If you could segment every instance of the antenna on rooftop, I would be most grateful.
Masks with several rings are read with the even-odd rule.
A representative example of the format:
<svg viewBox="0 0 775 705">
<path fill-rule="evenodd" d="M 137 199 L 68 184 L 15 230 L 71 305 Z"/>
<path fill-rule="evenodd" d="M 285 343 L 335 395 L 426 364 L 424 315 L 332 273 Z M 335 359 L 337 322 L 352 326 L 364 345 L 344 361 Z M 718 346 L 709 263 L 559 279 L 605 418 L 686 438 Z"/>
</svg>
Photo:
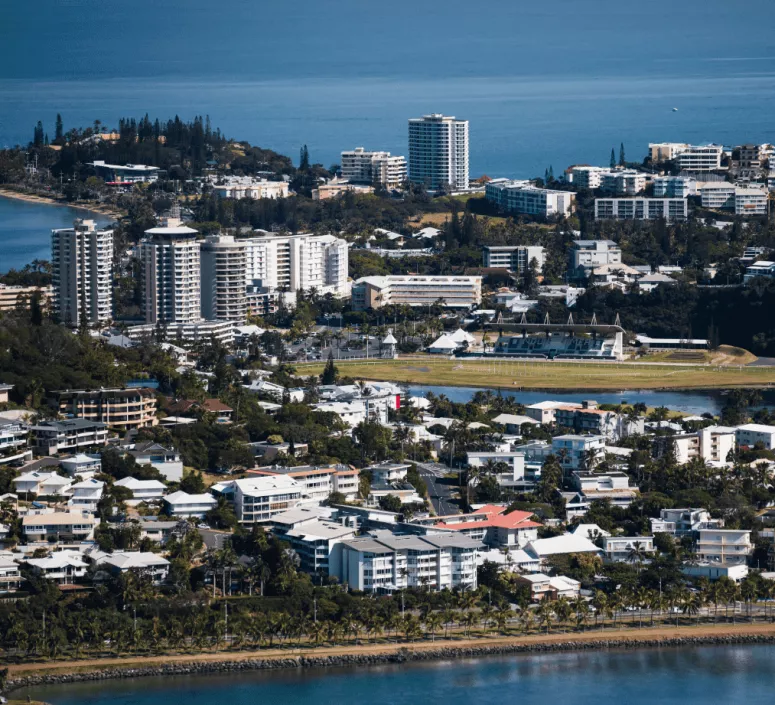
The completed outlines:
<svg viewBox="0 0 775 705">
<path fill-rule="evenodd" d="M 520 324 L 527 324 L 526 315 L 525 311 L 524 313 L 523 311 L 521 319 Z"/>
<path fill-rule="evenodd" d="M 621 327 L 620 316 L 619 316 L 618 312 L 617 312 L 614 325 Z"/>
<path fill-rule="evenodd" d="M 574 323 L 572 313 L 570 313 L 568 319 L 567 325 L 571 326 L 575 324 Z"/>
<path fill-rule="evenodd" d="M 548 312 L 545 315 L 544 324 L 549 325 L 550 323 L 549 315 Z"/>
<path fill-rule="evenodd" d="M 594 326 L 598 325 L 596 315 L 597 314 L 593 312 L 593 314 L 590 325 Z"/>
</svg>

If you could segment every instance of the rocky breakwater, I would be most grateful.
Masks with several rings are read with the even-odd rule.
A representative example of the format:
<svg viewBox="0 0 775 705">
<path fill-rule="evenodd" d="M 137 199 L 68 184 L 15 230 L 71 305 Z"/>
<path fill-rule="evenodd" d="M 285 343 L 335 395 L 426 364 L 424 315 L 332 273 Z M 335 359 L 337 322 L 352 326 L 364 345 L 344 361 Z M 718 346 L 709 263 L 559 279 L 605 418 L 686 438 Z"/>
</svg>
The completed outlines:
<svg viewBox="0 0 775 705">
<path fill-rule="evenodd" d="M 483 657 L 496 655 L 529 654 L 608 649 L 636 649 L 654 647 L 682 647 L 775 644 L 775 634 L 729 634 L 643 638 L 598 638 L 508 643 L 510 642 L 477 646 L 472 644 L 448 645 L 429 648 L 398 647 L 394 650 L 374 652 L 354 652 L 345 654 L 310 656 L 290 656 L 286 658 L 243 658 L 162 663 L 143 665 L 112 666 L 69 673 L 37 673 L 29 675 L 10 675 L 6 685 L 7 690 L 36 686 L 128 678 L 193 675 L 301 668 L 321 668 L 351 666 L 363 666 Z"/>
</svg>

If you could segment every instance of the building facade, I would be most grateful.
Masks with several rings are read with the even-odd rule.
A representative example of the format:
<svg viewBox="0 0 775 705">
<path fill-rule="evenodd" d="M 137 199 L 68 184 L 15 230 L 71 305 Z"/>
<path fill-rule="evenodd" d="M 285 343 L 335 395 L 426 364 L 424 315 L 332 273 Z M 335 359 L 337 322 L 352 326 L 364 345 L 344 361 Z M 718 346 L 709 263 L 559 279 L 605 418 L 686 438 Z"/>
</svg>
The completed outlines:
<svg viewBox="0 0 775 705">
<path fill-rule="evenodd" d="M 494 179 L 485 185 L 485 198 L 505 212 L 543 217 L 562 216 L 567 216 L 571 214 L 575 200 L 575 194 L 571 192 L 539 188 L 529 181 L 520 180 Z"/>
<path fill-rule="evenodd" d="M 623 220 L 649 220 L 664 219 L 670 221 L 685 221 L 688 217 L 688 204 L 685 198 L 644 198 L 605 198 L 595 199 L 595 219 L 600 220 L 604 219 Z"/>
<path fill-rule="evenodd" d="M 247 247 L 244 241 L 236 239 L 232 236 L 219 235 L 207 237 L 201 247 L 201 318 L 208 320 L 226 320 L 240 324 L 245 323 L 248 311 L 246 289 L 247 275 Z"/>
<path fill-rule="evenodd" d="M 379 184 L 386 188 L 398 188 L 407 180 L 407 167 L 406 158 L 402 156 L 392 156 L 390 152 L 378 151 L 367 151 L 362 147 L 358 147 L 353 150 L 341 152 L 341 175 L 343 179 L 351 183 L 356 183 L 374 185 Z"/>
<path fill-rule="evenodd" d="M 655 198 L 684 198 L 697 195 L 697 182 L 693 177 L 683 176 L 658 176 L 653 179 L 653 194 Z"/>
<path fill-rule="evenodd" d="M 201 319 L 201 297 L 200 244 L 197 238 L 197 231 L 181 224 L 178 218 L 168 218 L 163 226 L 153 228 L 146 231 L 146 239 L 140 245 L 144 286 L 144 310 L 146 323 L 154 324 L 165 323 L 191 323 Z"/>
<path fill-rule="evenodd" d="M 468 308 L 481 302 L 482 276 L 449 276 L 389 275 L 365 277 L 354 282 L 352 288 L 352 301 L 354 310 L 362 310 L 390 305 L 406 305 L 414 307 L 431 306 L 438 302 L 443 302 L 443 307 L 456 308 Z"/>
<path fill-rule="evenodd" d="M 483 267 L 488 268 L 502 268 L 517 273 L 522 274 L 528 271 L 531 262 L 535 260 L 537 264 L 537 271 L 541 272 L 545 261 L 545 252 L 543 246 L 535 246 L 518 245 L 514 246 L 484 246 L 483 251 Z"/>
<path fill-rule="evenodd" d="M 112 319 L 112 286 L 113 230 L 98 230 L 93 220 L 75 220 L 73 228 L 52 230 L 52 274 L 53 308 L 55 314 L 62 323 L 72 327 L 83 325 L 100 325 Z"/>
<path fill-rule="evenodd" d="M 156 412 L 157 406 L 155 390 L 140 388 L 126 388 L 122 389 L 73 390 L 54 392 L 58 413 L 66 417 L 81 419 L 105 423 L 109 428 L 135 429 L 157 424 Z"/>
<path fill-rule="evenodd" d="M 430 114 L 422 117 L 409 119 L 409 180 L 430 190 L 437 190 L 445 185 L 455 190 L 466 190 L 469 184 L 469 122 L 438 114 Z"/>
</svg>

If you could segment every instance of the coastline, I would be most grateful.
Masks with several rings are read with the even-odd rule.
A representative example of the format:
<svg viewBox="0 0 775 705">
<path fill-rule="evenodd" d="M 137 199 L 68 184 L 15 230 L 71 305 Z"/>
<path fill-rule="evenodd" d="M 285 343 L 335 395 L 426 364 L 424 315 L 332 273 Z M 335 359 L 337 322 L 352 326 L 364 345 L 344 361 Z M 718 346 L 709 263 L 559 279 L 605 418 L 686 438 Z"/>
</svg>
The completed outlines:
<svg viewBox="0 0 775 705">
<path fill-rule="evenodd" d="M 60 201 L 54 198 L 15 190 L 6 186 L 7 187 L 0 187 L 0 197 L 41 205 L 47 205 L 69 207 L 95 213 L 117 219 L 123 218 L 126 214 L 120 210 L 111 206 L 88 204 L 71 203 Z"/>
<path fill-rule="evenodd" d="M 400 643 L 371 644 L 366 642 L 341 646 L 281 649 L 277 648 L 229 653 L 187 654 L 118 658 L 9 665 L 6 692 L 34 686 L 155 676 L 189 675 L 301 668 L 321 668 L 345 666 L 364 666 L 510 655 L 612 649 L 637 649 L 662 647 L 679 648 L 683 647 L 775 644 L 775 623 L 755 624 L 718 624 L 674 627 L 666 626 L 622 629 L 605 631 L 523 636 L 506 636 Z"/>
</svg>

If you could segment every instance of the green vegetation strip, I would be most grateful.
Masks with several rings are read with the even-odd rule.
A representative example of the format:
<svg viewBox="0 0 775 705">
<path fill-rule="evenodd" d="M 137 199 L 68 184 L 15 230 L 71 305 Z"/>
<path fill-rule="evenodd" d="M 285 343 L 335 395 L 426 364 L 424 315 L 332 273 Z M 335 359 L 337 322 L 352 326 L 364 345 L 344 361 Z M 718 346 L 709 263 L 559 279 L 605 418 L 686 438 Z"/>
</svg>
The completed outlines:
<svg viewBox="0 0 775 705">
<path fill-rule="evenodd" d="M 775 383 L 775 367 L 660 365 L 637 363 L 565 363 L 546 361 L 460 360 L 414 359 L 401 360 L 357 361 L 335 361 L 340 375 L 363 379 L 386 380 L 413 384 L 550 389 L 652 389 L 719 388 L 765 386 Z M 299 374 L 321 374 L 325 363 L 308 364 L 297 365 Z"/>
</svg>

